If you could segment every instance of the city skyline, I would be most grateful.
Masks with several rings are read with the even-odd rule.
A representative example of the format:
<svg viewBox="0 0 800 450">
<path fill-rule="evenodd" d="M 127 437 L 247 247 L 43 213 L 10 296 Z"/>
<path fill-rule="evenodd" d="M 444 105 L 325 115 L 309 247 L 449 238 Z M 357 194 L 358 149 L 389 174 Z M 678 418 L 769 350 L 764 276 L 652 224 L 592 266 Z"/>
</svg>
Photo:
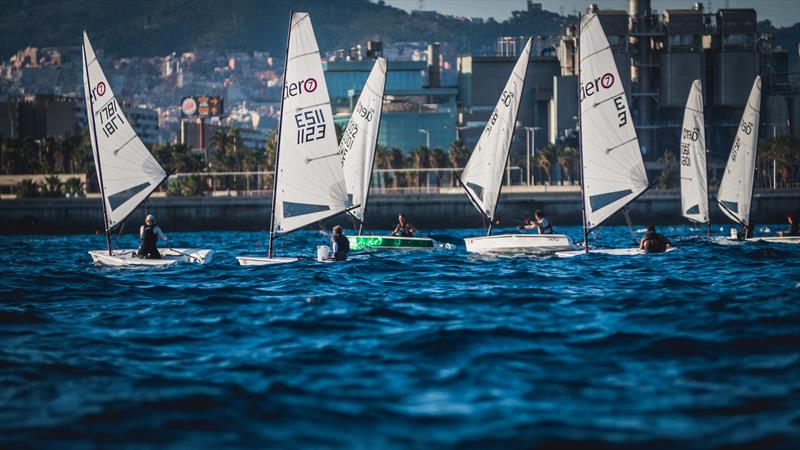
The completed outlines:
<svg viewBox="0 0 800 450">
<path fill-rule="evenodd" d="M 385 0 L 386 4 L 408 11 L 417 10 L 421 6 L 426 10 L 434 10 L 440 13 L 458 16 L 479 17 L 486 19 L 491 17 L 500 22 L 510 17 L 513 10 L 526 10 L 527 0 L 497 0 L 490 2 L 479 0 Z M 760 19 L 769 20 L 777 27 L 788 27 L 800 22 L 800 2 L 793 0 L 761 0 L 757 2 L 746 0 L 714 0 L 702 2 L 707 11 L 725 8 L 752 8 L 756 10 Z M 584 11 L 589 4 L 594 3 L 603 9 L 628 10 L 629 0 L 537 0 L 533 3 L 541 3 L 543 10 L 566 15 Z M 652 0 L 652 8 L 658 10 L 691 8 L 695 2 L 687 0 Z"/>
</svg>

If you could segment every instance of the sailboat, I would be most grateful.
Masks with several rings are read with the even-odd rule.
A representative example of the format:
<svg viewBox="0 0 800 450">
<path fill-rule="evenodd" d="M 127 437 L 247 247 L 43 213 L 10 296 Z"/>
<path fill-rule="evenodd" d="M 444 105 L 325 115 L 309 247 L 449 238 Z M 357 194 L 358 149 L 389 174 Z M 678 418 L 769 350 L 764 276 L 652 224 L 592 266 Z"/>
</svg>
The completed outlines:
<svg viewBox="0 0 800 450">
<path fill-rule="evenodd" d="M 574 245 L 568 236 L 555 234 L 510 234 L 492 235 L 493 226 L 496 221 L 496 211 L 499 200 L 503 177 L 508 160 L 531 52 L 531 40 L 529 39 L 518 60 L 475 148 L 471 155 L 459 180 L 472 204 L 481 214 L 489 225 L 486 236 L 465 238 L 467 252 L 487 254 L 516 254 L 549 252 L 573 249 Z"/>
<path fill-rule="evenodd" d="M 307 12 L 291 12 L 284 73 L 284 83 L 281 104 L 270 226 L 268 256 L 237 256 L 240 265 L 263 265 L 295 262 L 299 257 L 274 257 L 274 241 L 276 237 L 319 222 L 349 211 L 354 208 L 349 200 L 337 144 L 332 111 L 319 51 L 310 16 Z"/>
<path fill-rule="evenodd" d="M 358 236 L 347 236 L 352 250 L 377 249 L 390 249 L 403 250 L 434 249 L 433 240 L 429 238 L 369 235 L 362 234 L 366 207 L 369 192 L 382 111 L 384 91 L 387 73 L 387 61 L 383 58 L 377 58 L 363 89 L 340 143 L 339 148 L 348 193 L 353 204 L 361 204 L 348 213 L 359 223 Z"/>
<path fill-rule="evenodd" d="M 682 215 L 695 224 L 707 224 L 710 233 L 710 225 L 708 195 L 706 154 L 702 83 L 698 78 L 692 84 L 686 104 L 680 140 L 680 178 Z"/>
<path fill-rule="evenodd" d="M 641 195 L 650 187 L 624 88 L 609 44 L 597 14 L 592 12 L 582 18 L 580 34 L 580 67 L 579 114 L 582 169 L 581 175 L 583 204 L 584 246 L 583 250 L 557 253 L 559 257 L 570 257 L 589 252 L 588 237 L 590 232 Z M 628 255 L 644 253 L 638 248 L 596 249 L 592 253 Z"/>
<path fill-rule="evenodd" d="M 169 176 L 146 148 L 125 116 L 100 66 L 86 32 L 84 31 L 82 49 L 83 79 L 87 116 L 95 165 L 100 186 L 103 208 L 107 249 L 88 251 L 94 262 L 115 266 L 164 266 L 180 262 L 209 263 L 213 257 L 213 251 L 208 249 L 197 249 L 177 248 L 159 249 L 162 259 L 139 259 L 135 249 L 113 250 L 111 232 L 121 226 L 129 215 L 166 181 Z"/>
<path fill-rule="evenodd" d="M 755 79 L 742 116 L 719 189 L 716 200 L 724 214 L 732 220 L 743 226 L 751 226 L 750 216 L 755 170 L 759 126 L 761 93 L 761 79 L 758 75 Z M 746 240 L 757 240 L 782 243 L 800 243 L 800 237 L 794 236 L 781 237 L 780 236 L 750 238 Z M 736 229 L 731 229 L 731 238 L 736 239 Z"/>
</svg>

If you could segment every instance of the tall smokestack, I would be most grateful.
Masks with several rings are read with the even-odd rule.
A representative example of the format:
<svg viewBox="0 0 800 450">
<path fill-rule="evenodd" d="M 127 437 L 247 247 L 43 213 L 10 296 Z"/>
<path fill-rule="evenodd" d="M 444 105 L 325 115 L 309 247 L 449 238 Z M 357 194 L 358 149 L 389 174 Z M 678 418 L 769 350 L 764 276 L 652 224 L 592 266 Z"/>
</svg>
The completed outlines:
<svg viewBox="0 0 800 450">
<path fill-rule="evenodd" d="M 429 88 L 438 88 L 441 84 L 441 77 L 439 61 L 440 59 L 440 43 L 428 43 L 427 50 L 428 82 Z"/>
</svg>

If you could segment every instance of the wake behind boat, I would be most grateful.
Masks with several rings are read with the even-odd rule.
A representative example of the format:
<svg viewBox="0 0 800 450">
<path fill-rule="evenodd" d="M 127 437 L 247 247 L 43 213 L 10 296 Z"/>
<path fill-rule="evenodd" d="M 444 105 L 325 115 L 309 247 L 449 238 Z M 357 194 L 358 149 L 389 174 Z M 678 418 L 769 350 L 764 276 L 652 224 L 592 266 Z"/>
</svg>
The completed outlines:
<svg viewBox="0 0 800 450">
<path fill-rule="evenodd" d="M 468 252 L 487 254 L 527 254 L 544 253 L 575 248 L 570 239 L 564 235 L 532 235 L 514 234 L 492 235 L 493 224 L 497 221 L 495 215 L 500 196 L 502 181 L 509 156 L 520 103 L 522 97 L 532 44 L 529 39 L 514 68 L 487 124 L 459 179 L 460 183 L 474 207 L 480 212 L 488 226 L 487 235 L 482 237 L 469 237 L 464 239 Z"/>
<path fill-rule="evenodd" d="M 205 264 L 211 260 L 214 251 L 206 249 L 159 249 L 162 259 L 145 259 L 137 257 L 134 250 L 113 251 L 111 231 L 123 224 L 126 218 L 157 189 L 165 182 L 168 176 L 142 142 L 125 116 L 99 64 L 88 37 L 84 31 L 82 50 L 84 92 L 94 160 L 100 186 L 104 216 L 107 250 L 89 251 L 94 262 L 115 266 L 160 266 L 183 262 Z"/>
</svg>

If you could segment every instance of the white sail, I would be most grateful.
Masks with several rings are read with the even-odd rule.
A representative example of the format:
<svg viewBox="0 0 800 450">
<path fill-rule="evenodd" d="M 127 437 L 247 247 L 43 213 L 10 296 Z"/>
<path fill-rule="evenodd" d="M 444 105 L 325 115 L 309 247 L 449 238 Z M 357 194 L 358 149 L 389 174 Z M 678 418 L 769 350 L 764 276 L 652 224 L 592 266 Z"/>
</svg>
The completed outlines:
<svg viewBox="0 0 800 450">
<path fill-rule="evenodd" d="M 343 171 L 339 155 L 330 101 L 319 52 L 309 14 L 304 12 L 297 12 L 292 14 L 286 69 L 284 76 L 283 107 L 281 111 L 279 153 L 276 167 L 277 171 L 273 232 L 286 233 L 345 211 L 349 206 Z"/>
<path fill-rule="evenodd" d="M 582 19 L 580 38 L 580 131 L 581 137 L 584 198 L 586 227 L 592 229 L 633 200 L 647 189 L 648 181 L 630 109 L 612 52 L 597 15 L 589 14 Z"/>
<path fill-rule="evenodd" d="M 102 184 L 102 192 L 107 214 L 106 228 L 110 229 L 118 225 L 163 182 L 167 175 L 142 142 L 125 116 L 100 66 L 86 33 L 84 31 L 83 38 L 84 89 L 88 123 L 92 139 L 92 146 L 96 169 Z"/>
<path fill-rule="evenodd" d="M 369 190 L 382 109 L 387 67 L 385 58 L 377 58 L 356 105 L 348 125 L 343 134 L 339 147 L 339 152 L 343 166 L 348 195 L 352 204 L 361 205 L 350 212 L 359 220 L 363 222 L 365 209 Z"/>
<path fill-rule="evenodd" d="M 719 190 L 717 199 L 726 215 L 734 221 L 749 225 L 749 219 L 754 177 L 758 135 L 761 95 L 761 77 L 757 76 L 752 87 L 730 154 Z"/>
<path fill-rule="evenodd" d="M 682 214 L 691 221 L 698 223 L 708 223 L 709 216 L 706 154 L 702 84 L 699 79 L 694 81 L 691 87 L 685 110 L 680 142 L 681 192 Z"/>
<path fill-rule="evenodd" d="M 529 39 L 517 62 L 476 146 L 469 159 L 461 176 L 461 182 L 467 191 L 475 206 L 489 219 L 494 219 L 495 210 L 498 202 L 502 181 L 511 145 L 531 51 L 531 40 Z"/>
</svg>

